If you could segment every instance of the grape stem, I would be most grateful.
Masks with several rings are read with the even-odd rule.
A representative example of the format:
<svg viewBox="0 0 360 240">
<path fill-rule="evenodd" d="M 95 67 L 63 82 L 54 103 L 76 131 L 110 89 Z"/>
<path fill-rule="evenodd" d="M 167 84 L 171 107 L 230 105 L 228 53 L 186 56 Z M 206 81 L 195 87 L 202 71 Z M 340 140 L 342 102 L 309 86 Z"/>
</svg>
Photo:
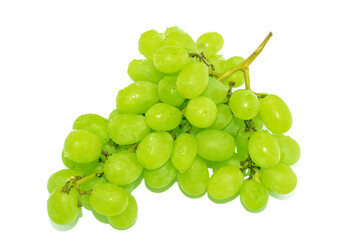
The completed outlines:
<svg viewBox="0 0 360 240">
<path fill-rule="evenodd" d="M 102 176 L 104 172 L 103 169 L 102 169 L 97 172 L 86 176 L 87 175 L 79 176 L 73 176 L 68 179 L 65 184 L 62 188 L 62 192 L 69 193 L 72 187 L 76 188 L 78 192 L 82 195 L 83 194 L 88 194 L 92 191 L 81 191 L 80 189 L 80 185 L 89 180 L 95 177 L 100 177 Z"/>
<path fill-rule="evenodd" d="M 247 159 L 241 162 L 241 165 L 244 166 L 244 167 L 243 167 L 239 169 L 243 172 L 247 169 L 251 170 L 250 171 L 249 175 L 249 179 L 252 179 L 254 174 L 256 173 L 256 170 L 254 169 L 259 169 L 259 167 L 255 165 L 255 164 L 251 159 L 249 156 Z M 247 164 L 246 163 L 248 164 L 245 166 L 243 165 Z"/>
<path fill-rule="evenodd" d="M 229 84 L 229 89 L 227 93 L 227 96 L 228 98 L 225 104 L 228 104 L 229 102 L 229 100 L 232 94 L 232 89 L 235 84 L 233 81 L 230 81 Z"/>
<path fill-rule="evenodd" d="M 270 32 L 267 36 L 255 51 L 247 58 L 244 61 L 237 65 L 232 68 L 223 74 L 217 79 L 222 82 L 223 82 L 232 74 L 237 71 L 243 71 L 245 75 L 245 85 L 246 89 L 251 91 L 250 85 L 249 72 L 249 68 L 250 64 L 254 61 L 264 48 L 267 43 L 271 37 L 272 36 L 272 32 Z"/>
<path fill-rule="evenodd" d="M 249 120 L 244 120 L 245 126 L 245 131 L 247 131 L 247 132 L 251 130 L 252 132 L 256 132 L 258 130 L 255 128 L 255 124 L 253 120 L 251 119 Z"/>
<path fill-rule="evenodd" d="M 212 71 L 215 70 L 214 65 L 209 63 L 209 62 L 206 58 L 204 53 L 202 51 L 200 54 L 196 53 L 189 53 L 189 57 L 194 57 L 198 58 L 200 62 L 202 62 L 209 67 L 210 67 L 210 68 Z"/>
</svg>

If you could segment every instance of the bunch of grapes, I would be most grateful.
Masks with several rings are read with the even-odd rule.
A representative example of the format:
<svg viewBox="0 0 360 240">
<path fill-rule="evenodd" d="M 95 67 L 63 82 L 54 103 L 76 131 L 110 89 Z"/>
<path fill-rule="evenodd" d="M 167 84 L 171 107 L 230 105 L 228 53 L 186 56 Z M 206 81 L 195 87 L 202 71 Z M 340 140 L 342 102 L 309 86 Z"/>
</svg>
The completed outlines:
<svg viewBox="0 0 360 240">
<path fill-rule="evenodd" d="M 128 74 L 134 82 L 118 92 L 116 99 L 116 108 L 107 119 L 95 114 L 80 115 L 73 124 L 73 129 L 65 140 L 62 155 L 63 164 L 68 168 L 55 173 L 48 179 L 48 190 L 50 194 L 47 204 L 48 214 L 53 224 L 60 226 L 74 226 L 81 215 L 82 207 L 90 210 L 99 221 L 109 224 L 117 229 L 127 229 L 135 223 L 138 213 L 137 203 L 131 192 L 144 180 L 146 186 L 149 190 L 157 193 L 167 191 L 176 181 L 183 194 L 191 198 L 201 198 L 206 192 L 210 200 L 216 203 L 226 203 L 240 196 L 240 200 L 245 209 L 251 212 L 258 212 L 265 209 L 270 195 L 278 197 L 290 194 L 296 188 L 297 178 L 291 167 L 300 159 L 300 148 L 296 141 L 285 135 L 292 125 L 292 116 L 287 105 L 281 98 L 274 94 L 256 93 L 250 89 L 249 66 L 263 49 L 272 34 L 270 33 L 255 51 L 246 59 L 236 56 L 226 59 L 217 52 L 223 47 L 223 37 L 214 31 L 201 35 L 196 42 L 186 33 L 177 27 L 170 27 L 163 34 L 153 30 L 143 33 L 139 40 L 139 51 L 146 59 L 131 61 L 128 66 Z M 235 89 L 244 85 L 246 89 Z"/>
</svg>

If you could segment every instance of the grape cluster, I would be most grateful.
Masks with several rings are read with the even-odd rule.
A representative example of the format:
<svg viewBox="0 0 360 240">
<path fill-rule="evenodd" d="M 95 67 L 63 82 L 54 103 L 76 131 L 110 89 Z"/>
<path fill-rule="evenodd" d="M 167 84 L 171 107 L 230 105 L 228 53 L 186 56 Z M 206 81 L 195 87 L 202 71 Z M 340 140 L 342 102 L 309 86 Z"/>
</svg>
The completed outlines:
<svg viewBox="0 0 360 240">
<path fill-rule="evenodd" d="M 223 37 L 214 31 L 203 34 L 195 42 L 187 33 L 176 27 L 170 27 L 163 34 L 153 30 L 143 33 L 139 40 L 139 51 L 146 59 L 131 61 L 128 66 L 128 74 L 134 82 L 118 92 L 116 99 L 116 108 L 107 119 L 95 114 L 86 114 L 78 117 L 65 141 L 62 154 L 62 161 L 67 168 L 54 173 L 49 179 L 47 187 L 50 194 L 47 204 L 48 214 L 52 223 L 58 226 L 74 226 L 81 215 L 82 207 L 90 210 L 99 221 L 109 224 L 117 229 L 128 229 L 135 223 L 138 213 L 137 203 L 131 192 L 144 180 L 146 187 L 150 190 L 157 193 L 165 191 L 176 182 L 183 194 L 191 198 L 200 198 L 206 193 L 214 203 L 227 203 L 240 195 L 241 204 L 250 212 L 260 212 L 266 207 L 269 196 L 283 196 L 293 192 L 297 183 L 297 178 L 291 167 L 300 159 L 300 148 L 296 141 L 284 135 L 292 126 L 292 116 L 286 103 L 277 95 L 271 94 L 255 93 L 250 88 L 248 67 L 264 47 L 271 34 L 247 60 L 237 56 L 226 59 L 217 52 L 223 47 Z M 245 84 L 245 89 L 235 89 Z"/>
</svg>

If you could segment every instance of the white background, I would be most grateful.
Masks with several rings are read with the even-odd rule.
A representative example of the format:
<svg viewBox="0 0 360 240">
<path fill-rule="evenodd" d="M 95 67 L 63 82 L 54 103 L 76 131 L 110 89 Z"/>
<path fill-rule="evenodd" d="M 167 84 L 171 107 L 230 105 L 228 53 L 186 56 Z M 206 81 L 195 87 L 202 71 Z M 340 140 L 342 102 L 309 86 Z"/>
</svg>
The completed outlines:
<svg viewBox="0 0 360 240">
<path fill-rule="evenodd" d="M 358 1 L 225 1 L 154 1 L 65 1 L 5 1 L 0 2 L 0 27 L 1 181 L 0 195 L 1 217 L 1 235 L 9 239 L 36 237 L 47 239 L 99 239 L 104 235 L 118 239 L 263 239 L 359 239 L 360 192 L 359 183 L 359 89 L 360 23 Z M 196 39 L 204 32 L 217 31 L 225 38 L 225 44 L 222 53 L 227 57 L 238 55 L 247 57 L 271 30 L 274 34 L 266 47 L 250 68 L 251 84 L 253 91 L 274 93 L 282 97 L 292 110 L 294 122 L 289 134 L 301 144 L 302 156 L 295 170 L 298 176 L 298 186 L 292 198 L 283 201 L 271 198 L 265 212 L 255 214 L 249 213 L 243 209 L 238 198 L 225 205 L 214 204 L 205 196 L 197 200 L 185 198 L 175 185 L 165 193 L 157 194 L 148 191 L 142 183 L 133 193 L 139 204 L 138 222 L 128 231 L 118 231 L 94 219 L 89 211 L 85 211 L 77 226 L 68 232 L 59 232 L 50 225 L 46 211 L 47 191 L 46 187 L 48 176 L 62 168 L 61 155 L 63 142 L 77 116 L 87 113 L 96 113 L 105 117 L 114 109 L 117 91 L 130 83 L 126 67 L 132 59 L 142 57 L 137 51 L 138 38 L 145 30 L 156 29 L 160 32 L 177 24 Z"/>
</svg>

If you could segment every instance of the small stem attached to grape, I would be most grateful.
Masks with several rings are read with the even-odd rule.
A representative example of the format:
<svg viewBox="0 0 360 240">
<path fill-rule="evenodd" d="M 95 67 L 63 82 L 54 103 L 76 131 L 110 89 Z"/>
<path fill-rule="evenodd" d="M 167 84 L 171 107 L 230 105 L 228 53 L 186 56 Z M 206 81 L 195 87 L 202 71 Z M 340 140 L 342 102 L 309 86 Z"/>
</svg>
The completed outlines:
<svg viewBox="0 0 360 240">
<path fill-rule="evenodd" d="M 130 149 L 127 150 L 130 152 L 132 152 L 136 150 L 138 146 L 138 144 L 134 144 Z"/>
<path fill-rule="evenodd" d="M 245 74 L 245 79 L 246 89 L 250 90 L 249 74 L 248 69 L 250 65 L 256 58 L 261 52 L 264 48 L 266 44 L 269 40 L 272 35 L 272 33 L 271 31 L 259 46 L 249 57 L 239 64 L 235 66 L 223 74 L 217 79 L 222 82 L 223 82 L 236 71 L 243 71 Z"/>
</svg>

